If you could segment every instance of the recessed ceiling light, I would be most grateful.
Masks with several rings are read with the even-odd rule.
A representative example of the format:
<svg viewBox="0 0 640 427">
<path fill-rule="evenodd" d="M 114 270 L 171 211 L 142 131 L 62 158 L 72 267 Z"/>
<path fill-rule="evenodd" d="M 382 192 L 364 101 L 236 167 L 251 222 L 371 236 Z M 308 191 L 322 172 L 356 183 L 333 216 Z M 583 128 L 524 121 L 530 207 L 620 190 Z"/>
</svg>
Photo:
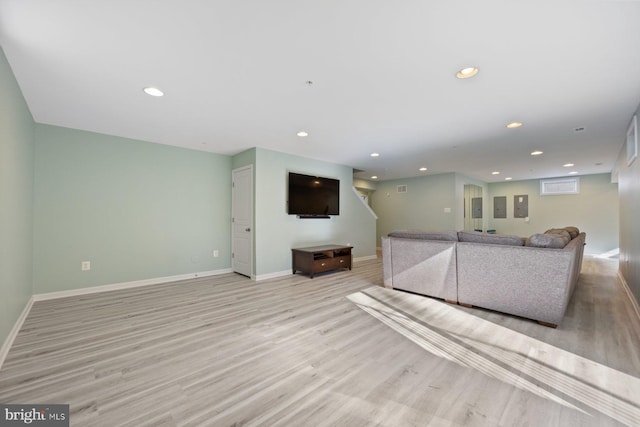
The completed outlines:
<svg viewBox="0 0 640 427">
<path fill-rule="evenodd" d="M 520 127 L 524 124 L 520 122 L 512 122 L 506 125 L 506 127 L 510 129 L 512 129 Z"/>
<path fill-rule="evenodd" d="M 369 155 L 372 157 L 376 157 L 380 156 L 380 154 L 376 152 L 374 152 Z"/>
<path fill-rule="evenodd" d="M 505 180 L 510 181 L 508 180 L 512 180 L 512 177 L 506 177 Z"/>
<path fill-rule="evenodd" d="M 419 168 L 419 171 L 426 171 L 428 170 L 427 167 L 423 167 Z"/>
<path fill-rule="evenodd" d="M 501 173 L 498 171 L 494 171 L 493 170 L 492 175 L 498 175 Z"/>
<path fill-rule="evenodd" d="M 467 67 L 460 70 L 456 73 L 456 77 L 460 79 L 464 79 L 472 77 L 476 75 L 479 71 L 479 69 L 475 67 Z"/>
<path fill-rule="evenodd" d="M 575 165 L 572 163 L 567 163 L 562 166 L 564 167 L 572 167 Z"/>
<path fill-rule="evenodd" d="M 308 136 L 308 133 L 304 131 L 301 131 L 297 133 L 297 136 L 301 137 L 305 137 Z"/>
<path fill-rule="evenodd" d="M 378 177 L 374 175 L 375 176 L 371 176 L 371 179 L 377 179 Z"/>
<path fill-rule="evenodd" d="M 537 156 L 543 154 L 543 152 L 539 150 L 536 150 L 530 153 L 533 156 Z"/>
<path fill-rule="evenodd" d="M 164 95 L 164 94 L 160 89 L 153 87 L 146 87 L 142 90 L 147 94 L 151 96 L 158 97 L 160 97 Z"/>
<path fill-rule="evenodd" d="M 574 175 L 579 173 L 576 171 L 572 171 L 568 173 L 570 174 L 568 175 Z"/>
</svg>

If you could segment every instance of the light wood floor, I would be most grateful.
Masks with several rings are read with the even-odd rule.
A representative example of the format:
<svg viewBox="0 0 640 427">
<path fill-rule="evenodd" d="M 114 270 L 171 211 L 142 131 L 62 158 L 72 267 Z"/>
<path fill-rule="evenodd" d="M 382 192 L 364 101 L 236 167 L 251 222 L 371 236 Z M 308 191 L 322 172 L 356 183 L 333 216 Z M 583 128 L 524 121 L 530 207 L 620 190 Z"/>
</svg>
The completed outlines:
<svg viewBox="0 0 640 427">
<path fill-rule="evenodd" d="M 557 330 L 530 321 L 480 309 L 461 307 L 380 287 L 383 280 L 379 261 L 358 262 L 353 270 L 320 275 L 312 279 L 299 274 L 257 283 L 235 274 L 35 303 L 0 372 L 0 403 L 70 403 L 72 426 L 366 426 L 599 426 L 632 425 L 640 416 L 640 323 L 616 276 L 616 262 L 585 258 L 582 275 L 566 316 Z"/>
</svg>

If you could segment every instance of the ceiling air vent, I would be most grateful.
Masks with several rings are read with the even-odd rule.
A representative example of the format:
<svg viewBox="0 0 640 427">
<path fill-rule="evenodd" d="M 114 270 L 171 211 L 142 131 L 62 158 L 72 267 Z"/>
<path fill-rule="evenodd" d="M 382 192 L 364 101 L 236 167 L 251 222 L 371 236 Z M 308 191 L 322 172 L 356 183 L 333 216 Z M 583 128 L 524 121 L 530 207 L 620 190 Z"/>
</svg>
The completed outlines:
<svg viewBox="0 0 640 427">
<path fill-rule="evenodd" d="M 579 178 L 574 178 L 551 179 L 547 180 L 540 180 L 540 195 L 558 195 L 575 194 L 579 194 Z"/>
<path fill-rule="evenodd" d="M 407 185 L 398 185 L 397 188 L 397 193 L 407 193 Z"/>
</svg>

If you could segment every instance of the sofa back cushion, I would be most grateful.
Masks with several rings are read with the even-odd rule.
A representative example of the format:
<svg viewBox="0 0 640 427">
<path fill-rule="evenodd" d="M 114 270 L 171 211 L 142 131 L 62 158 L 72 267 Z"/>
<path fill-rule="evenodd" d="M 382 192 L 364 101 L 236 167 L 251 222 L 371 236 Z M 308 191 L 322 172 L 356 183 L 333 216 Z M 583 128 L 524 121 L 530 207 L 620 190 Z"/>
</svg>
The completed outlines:
<svg viewBox="0 0 640 427">
<path fill-rule="evenodd" d="M 443 231 L 435 232 L 416 230 L 397 230 L 388 234 L 389 237 L 405 238 L 410 239 L 425 240 L 448 241 L 458 241 L 458 235 L 456 231 Z"/>
<path fill-rule="evenodd" d="M 523 246 L 524 243 L 522 238 L 518 236 L 512 235 L 486 234 L 486 233 L 467 231 L 460 231 L 458 234 L 458 241 L 463 242 L 475 243 L 492 244 L 514 246 Z"/>
<path fill-rule="evenodd" d="M 569 240 L 562 235 L 553 233 L 538 233 L 533 235 L 526 240 L 525 246 L 543 248 L 551 248 L 560 249 L 565 247 L 569 241 Z"/>
</svg>

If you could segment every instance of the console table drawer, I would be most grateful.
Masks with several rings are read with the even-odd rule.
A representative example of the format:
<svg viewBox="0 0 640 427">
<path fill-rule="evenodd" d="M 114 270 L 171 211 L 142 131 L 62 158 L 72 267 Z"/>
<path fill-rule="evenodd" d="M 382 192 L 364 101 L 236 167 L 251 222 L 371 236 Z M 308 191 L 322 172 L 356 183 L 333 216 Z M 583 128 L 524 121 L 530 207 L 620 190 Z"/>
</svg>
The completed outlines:
<svg viewBox="0 0 640 427">
<path fill-rule="evenodd" d="M 335 268 L 351 268 L 351 255 L 347 255 L 349 256 L 341 256 L 333 258 L 333 263 L 334 261 Z"/>
<path fill-rule="evenodd" d="M 313 267 L 314 272 L 320 272 L 329 271 L 338 268 L 335 264 L 335 259 L 331 258 L 325 258 L 327 259 L 322 259 L 314 260 L 313 265 L 314 263 L 314 269 Z"/>
</svg>

